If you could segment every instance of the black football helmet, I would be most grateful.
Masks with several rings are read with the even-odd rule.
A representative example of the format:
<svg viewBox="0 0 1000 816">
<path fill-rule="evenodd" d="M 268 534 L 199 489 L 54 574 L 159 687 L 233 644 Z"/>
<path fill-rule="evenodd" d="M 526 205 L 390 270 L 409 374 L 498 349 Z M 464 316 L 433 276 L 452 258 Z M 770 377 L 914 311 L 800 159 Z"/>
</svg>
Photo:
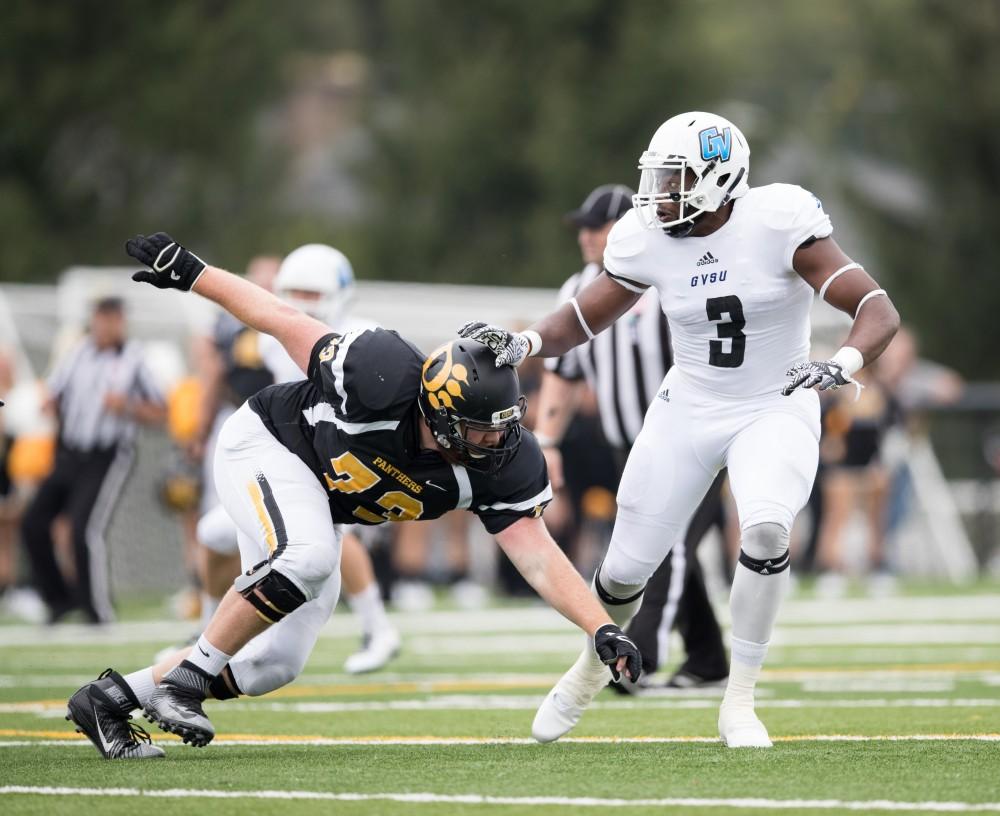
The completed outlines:
<svg viewBox="0 0 1000 816">
<path fill-rule="evenodd" d="M 515 370 L 511 366 L 495 367 L 495 353 L 486 346 L 475 341 L 460 338 L 445 343 L 429 355 L 423 363 L 419 401 L 420 411 L 438 443 L 457 464 L 493 475 L 513 457 L 520 443 L 521 424 L 526 405 Z M 469 430 L 501 433 L 500 441 L 495 447 L 470 442 L 465 436 Z"/>
</svg>

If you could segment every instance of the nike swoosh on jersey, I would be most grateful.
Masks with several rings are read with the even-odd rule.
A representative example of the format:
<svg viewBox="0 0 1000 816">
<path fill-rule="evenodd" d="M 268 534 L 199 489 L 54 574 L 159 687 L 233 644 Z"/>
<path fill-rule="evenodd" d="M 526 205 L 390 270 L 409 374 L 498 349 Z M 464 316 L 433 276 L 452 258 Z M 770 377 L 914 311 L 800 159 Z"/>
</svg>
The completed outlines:
<svg viewBox="0 0 1000 816">
<path fill-rule="evenodd" d="M 442 491 L 447 491 L 447 488 L 434 483 L 433 481 L 427 480 L 426 484 Z"/>
</svg>

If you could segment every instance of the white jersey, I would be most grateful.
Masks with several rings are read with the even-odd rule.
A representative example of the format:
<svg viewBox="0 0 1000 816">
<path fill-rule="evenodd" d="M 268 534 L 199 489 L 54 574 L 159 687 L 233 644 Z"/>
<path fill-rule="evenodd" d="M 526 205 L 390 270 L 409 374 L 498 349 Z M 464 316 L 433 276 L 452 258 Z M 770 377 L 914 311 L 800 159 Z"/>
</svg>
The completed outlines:
<svg viewBox="0 0 1000 816">
<path fill-rule="evenodd" d="M 736 201 L 730 218 L 718 231 L 703 237 L 671 238 L 661 231 L 646 229 L 635 210 L 629 211 L 611 230 L 604 258 L 605 267 L 617 282 L 636 292 L 655 286 L 669 323 L 675 367 L 690 381 L 704 390 L 729 397 L 752 397 L 776 393 L 787 383 L 786 371 L 794 364 L 810 359 L 810 310 L 814 290 L 792 269 L 792 255 L 809 237 L 822 238 L 832 234 L 832 226 L 817 197 L 796 185 L 774 184 L 752 189 Z"/>
<path fill-rule="evenodd" d="M 296 365 L 280 342 L 271 335 L 261 334 L 259 345 L 259 349 L 263 363 L 273 376 L 275 384 L 293 382 L 306 379 L 306 374 Z M 354 330 L 376 329 L 377 324 L 369 320 L 349 316 L 339 320 L 337 326 L 331 326 L 331 330 L 342 334 Z"/>
</svg>

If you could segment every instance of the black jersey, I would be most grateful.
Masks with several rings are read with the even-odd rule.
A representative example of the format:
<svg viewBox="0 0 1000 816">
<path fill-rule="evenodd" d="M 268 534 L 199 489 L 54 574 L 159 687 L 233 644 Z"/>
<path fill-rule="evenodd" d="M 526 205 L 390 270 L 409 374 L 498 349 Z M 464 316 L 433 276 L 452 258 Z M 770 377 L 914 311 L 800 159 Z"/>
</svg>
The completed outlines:
<svg viewBox="0 0 1000 816">
<path fill-rule="evenodd" d="M 307 381 L 270 386 L 248 402 L 274 436 L 308 465 L 327 489 L 334 522 L 380 524 L 385 522 L 436 518 L 455 508 L 467 509 L 477 514 L 490 534 L 498 533 L 520 518 L 539 516 L 552 497 L 543 455 L 533 435 L 524 431 L 516 455 L 494 476 L 449 463 L 439 452 L 421 449 L 419 441 L 420 416 L 417 403 L 424 354 L 393 331 L 368 329 L 324 336 L 311 351 Z"/>
</svg>

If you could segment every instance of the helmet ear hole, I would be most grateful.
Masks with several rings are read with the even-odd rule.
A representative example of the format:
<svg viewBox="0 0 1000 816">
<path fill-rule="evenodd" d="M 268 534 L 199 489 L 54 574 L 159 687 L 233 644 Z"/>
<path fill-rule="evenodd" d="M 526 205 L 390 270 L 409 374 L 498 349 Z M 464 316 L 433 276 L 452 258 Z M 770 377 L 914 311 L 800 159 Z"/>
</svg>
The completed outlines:
<svg viewBox="0 0 1000 816">
<path fill-rule="evenodd" d="M 731 174 L 727 173 L 719 177 L 717 181 L 717 185 L 721 188 L 721 187 L 725 187 L 729 180 Z"/>
</svg>

